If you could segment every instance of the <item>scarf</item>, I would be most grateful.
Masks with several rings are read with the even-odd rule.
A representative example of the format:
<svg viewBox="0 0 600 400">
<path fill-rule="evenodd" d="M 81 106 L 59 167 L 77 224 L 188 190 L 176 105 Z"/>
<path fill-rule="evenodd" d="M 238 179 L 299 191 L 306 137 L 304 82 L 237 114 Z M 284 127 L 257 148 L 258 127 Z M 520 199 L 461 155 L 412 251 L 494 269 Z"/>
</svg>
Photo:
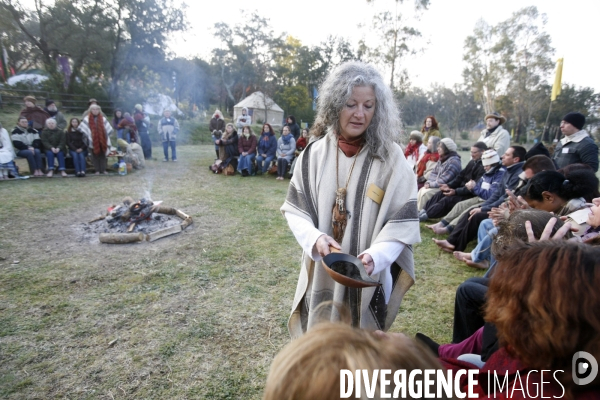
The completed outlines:
<svg viewBox="0 0 600 400">
<path fill-rule="evenodd" d="M 338 141 L 338 146 L 347 157 L 351 157 L 355 155 L 359 151 L 362 146 L 364 142 L 364 134 L 357 138 L 353 139 L 349 141 L 344 138 L 339 134 Z"/>
<path fill-rule="evenodd" d="M 445 154 L 443 156 L 439 157 L 439 159 L 441 162 L 442 163 L 446 162 L 451 156 L 457 156 L 457 153 L 453 151 L 452 151 Z"/>
<path fill-rule="evenodd" d="M 88 121 L 90 129 L 92 134 L 93 152 L 96 156 L 97 155 L 105 154 L 107 149 L 107 138 L 106 131 L 104 125 L 104 120 L 102 115 L 100 112 L 95 118 L 90 112 Z"/>
<path fill-rule="evenodd" d="M 500 124 L 498 125 L 492 129 L 487 129 L 487 131 L 485 135 L 486 138 L 490 136 L 499 126 L 500 128 Z"/>
<path fill-rule="evenodd" d="M 244 132 L 243 135 L 247 140 L 250 136 L 250 133 Z"/>
<path fill-rule="evenodd" d="M 437 162 L 439 159 L 439 154 L 437 153 L 432 153 L 428 151 L 426 151 L 423 157 L 419 163 L 417 167 L 417 177 L 419 177 L 423 176 L 427 166 L 427 162 L 430 161 Z"/>
<path fill-rule="evenodd" d="M 292 135 L 288 133 L 288 135 L 282 135 L 281 137 L 285 145 L 289 145 L 290 141 L 291 141 Z"/>
<path fill-rule="evenodd" d="M 409 143 L 406 149 L 405 150 L 405 157 L 408 159 L 410 155 L 414 156 L 414 158 L 418 160 L 419 158 L 419 151 L 421 144 L 417 143 L 413 145 Z"/>
<path fill-rule="evenodd" d="M 44 107 L 44 111 L 46 111 L 51 117 L 55 117 L 58 112 L 58 108 L 56 111 L 50 111 L 49 109 L 45 108 Z"/>
</svg>

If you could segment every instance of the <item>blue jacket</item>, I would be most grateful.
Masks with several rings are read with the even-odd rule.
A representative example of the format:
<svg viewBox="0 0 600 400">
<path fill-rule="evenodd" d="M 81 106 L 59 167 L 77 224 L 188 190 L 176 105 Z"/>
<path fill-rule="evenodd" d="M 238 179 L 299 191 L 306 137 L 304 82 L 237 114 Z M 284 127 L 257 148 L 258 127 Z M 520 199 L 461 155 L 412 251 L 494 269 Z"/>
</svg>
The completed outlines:
<svg viewBox="0 0 600 400">
<path fill-rule="evenodd" d="M 264 139 L 265 133 L 262 133 L 260 138 L 258 142 L 258 155 L 266 154 L 268 158 L 269 157 L 275 157 L 277 149 L 277 140 L 272 133 L 268 133 L 269 137 L 268 143 Z"/>
<path fill-rule="evenodd" d="M 499 165 L 493 168 L 489 171 L 484 174 L 477 182 L 475 186 L 472 190 L 474 194 L 484 200 L 487 200 L 494 193 L 495 193 L 498 187 L 501 183 L 503 175 L 505 174 L 506 170 L 500 163 Z M 488 187 L 485 189 L 481 186 Z"/>
<path fill-rule="evenodd" d="M 519 182 L 519 175 L 523 172 L 522 167 L 525 162 L 520 162 L 507 169 L 502 178 L 501 183 L 497 187 L 495 192 L 485 201 L 481 207 L 481 212 L 489 212 L 492 208 L 497 207 L 506 199 L 506 189 L 514 190 L 517 186 Z"/>
</svg>

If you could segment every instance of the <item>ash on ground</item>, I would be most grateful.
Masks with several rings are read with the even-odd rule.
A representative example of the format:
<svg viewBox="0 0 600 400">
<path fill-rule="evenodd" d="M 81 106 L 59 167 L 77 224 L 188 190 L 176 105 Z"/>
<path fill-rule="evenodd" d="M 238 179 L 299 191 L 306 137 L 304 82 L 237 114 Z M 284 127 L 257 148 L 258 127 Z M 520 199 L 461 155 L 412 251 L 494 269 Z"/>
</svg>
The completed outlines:
<svg viewBox="0 0 600 400">
<path fill-rule="evenodd" d="M 94 222 L 77 224 L 76 231 L 81 238 L 80 242 L 88 242 L 99 243 L 99 235 L 102 233 L 126 233 L 130 223 L 122 223 L 116 224 L 112 227 L 104 220 Z M 145 234 L 148 234 L 162 229 L 181 224 L 182 220 L 175 215 L 169 215 L 154 213 L 149 220 L 144 220 L 136 225 L 132 232 L 141 232 Z"/>
<path fill-rule="evenodd" d="M 123 204 L 118 206 L 109 208 L 108 214 L 101 219 L 86 223 L 79 223 L 74 227 L 80 242 L 99 243 L 99 235 L 102 233 L 140 233 L 148 234 L 177 225 L 181 224 L 182 220 L 176 215 L 163 214 L 155 211 L 160 203 L 154 204 L 151 200 L 142 199 L 138 202 L 134 202 L 132 198 L 125 198 Z M 137 221 L 131 231 L 129 229 L 133 222 L 131 221 Z M 148 217 L 144 217 L 144 214 L 149 215 Z M 140 220 L 140 215 L 144 218 Z"/>
</svg>

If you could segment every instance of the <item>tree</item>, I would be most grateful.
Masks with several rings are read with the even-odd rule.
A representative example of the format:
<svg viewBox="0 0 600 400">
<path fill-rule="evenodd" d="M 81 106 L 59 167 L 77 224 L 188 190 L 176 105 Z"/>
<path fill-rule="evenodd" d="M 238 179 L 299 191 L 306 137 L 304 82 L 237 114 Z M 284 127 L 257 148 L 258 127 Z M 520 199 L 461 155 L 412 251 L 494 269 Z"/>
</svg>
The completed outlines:
<svg viewBox="0 0 600 400">
<path fill-rule="evenodd" d="M 509 75 L 507 87 L 507 92 L 512 99 L 514 107 L 513 111 L 516 115 L 516 134 L 515 141 L 519 141 L 521 135 L 530 124 L 533 115 L 543 104 L 545 97 L 544 92 L 540 90 L 540 85 L 545 83 L 554 65 L 550 57 L 554 52 L 549 35 L 543 30 L 547 21 L 545 15 L 539 13 L 536 7 L 532 6 L 521 9 L 514 13 L 509 19 L 498 26 L 499 36 L 498 51 L 502 56 L 503 66 Z"/>
<path fill-rule="evenodd" d="M 402 58 L 408 54 L 415 54 L 416 50 L 408 46 L 413 39 L 421 36 L 421 32 L 412 27 L 405 25 L 405 17 L 396 9 L 395 14 L 387 11 L 376 14 L 373 18 L 372 28 L 382 40 L 378 46 L 372 47 L 363 46 L 367 49 L 366 53 L 367 57 L 376 63 L 381 65 L 390 71 L 390 87 L 394 90 L 396 81 L 403 82 L 407 81 L 407 74 L 405 70 L 398 72 L 397 68 Z"/>
<path fill-rule="evenodd" d="M 185 30 L 187 26 L 185 15 L 185 5 L 177 4 L 172 0 L 147 0 L 143 1 L 131 0 L 115 0 L 105 12 L 115 21 L 116 29 L 112 46 L 110 68 L 111 83 L 109 93 L 113 99 L 119 98 L 120 84 L 126 81 L 133 75 L 144 68 L 158 72 L 165 72 L 166 44 L 169 33 Z"/>
<path fill-rule="evenodd" d="M 496 49 L 496 44 L 495 29 L 483 20 L 479 20 L 476 24 L 473 35 L 467 37 L 465 40 L 463 59 L 468 64 L 463 71 L 463 77 L 466 87 L 474 94 L 476 101 L 480 102 L 485 113 L 488 114 L 494 111 L 494 102 L 498 92 L 500 83 L 503 78 L 502 62 Z"/>
<path fill-rule="evenodd" d="M 30 11 L 25 9 L 18 0 L 0 0 L 0 10 L 3 14 L 0 23 L 7 25 L 8 21 L 5 16 L 10 15 L 10 23 L 21 32 L 29 45 L 26 49 L 31 50 L 45 69 L 57 83 L 63 80 L 57 68 L 57 60 L 59 56 L 69 56 L 72 71 L 68 85 L 71 91 L 75 82 L 90 80 L 98 82 L 110 82 L 109 96 L 116 101 L 120 95 L 120 86 L 131 77 L 135 77 L 143 70 L 160 72 L 166 56 L 165 45 L 169 33 L 185 28 L 184 10 L 180 6 L 176 7 L 173 0 L 115 0 L 107 2 L 99 0 L 58 0 L 47 4 L 40 0 L 34 0 L 34 10 Z"/>
</svg>

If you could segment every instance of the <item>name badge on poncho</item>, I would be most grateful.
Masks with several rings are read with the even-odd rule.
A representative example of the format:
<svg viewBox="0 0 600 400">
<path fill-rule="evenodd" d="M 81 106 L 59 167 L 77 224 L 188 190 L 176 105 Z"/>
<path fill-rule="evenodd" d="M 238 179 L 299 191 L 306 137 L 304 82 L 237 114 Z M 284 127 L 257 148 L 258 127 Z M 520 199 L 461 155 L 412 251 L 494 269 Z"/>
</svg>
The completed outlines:
<svg viewBox="0 0 600 400">
<path fill-rule="evenodd" d="M 373 183 L 369 186 L 369 187 L 367 191 L 366 196 L 374 201 L 378 204 L 381 204 L 382 201 L 385 193 L 383 190 Z"/>
</svg>

